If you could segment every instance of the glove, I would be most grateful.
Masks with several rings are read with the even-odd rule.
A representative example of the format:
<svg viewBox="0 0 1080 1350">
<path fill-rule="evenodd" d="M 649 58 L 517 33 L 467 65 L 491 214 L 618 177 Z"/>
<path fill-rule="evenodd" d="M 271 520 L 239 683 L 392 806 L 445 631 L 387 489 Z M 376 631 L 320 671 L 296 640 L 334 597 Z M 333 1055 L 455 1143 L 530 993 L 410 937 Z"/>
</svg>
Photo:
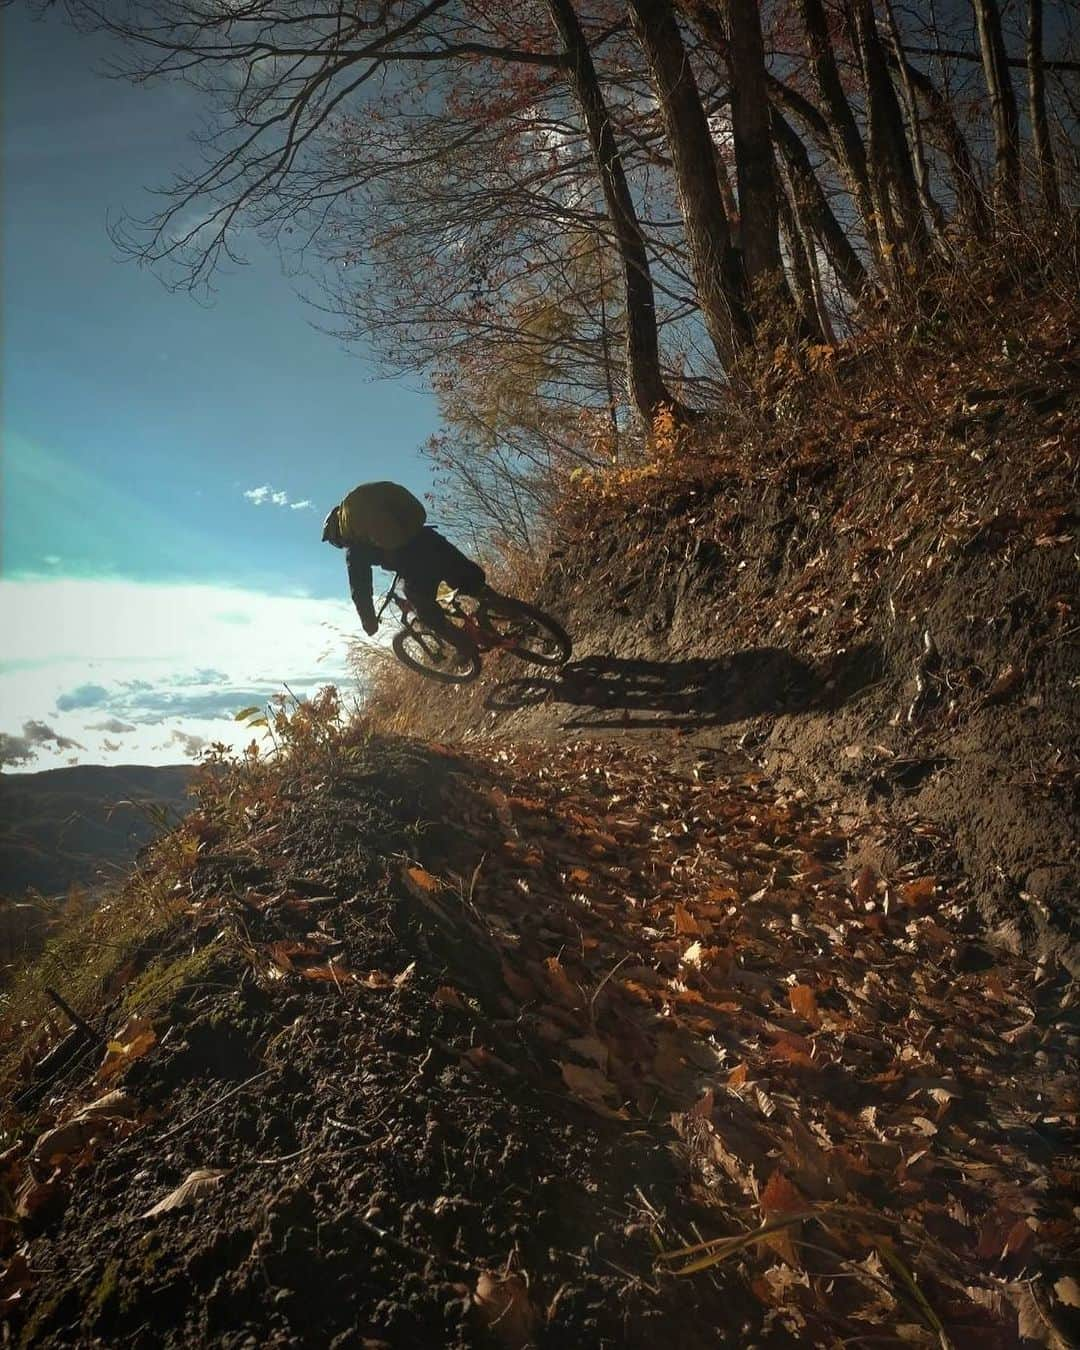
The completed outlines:
<svg viewBox="0 0 1080 1350">
<path fill-rule="evenodd" d="M 362 625 L 365 632 L 368 636 L 374 636 L 378 631 L 379 626 L 378 622 L 374 617 L 368 618 L 362 618 Z"/>
</svg>

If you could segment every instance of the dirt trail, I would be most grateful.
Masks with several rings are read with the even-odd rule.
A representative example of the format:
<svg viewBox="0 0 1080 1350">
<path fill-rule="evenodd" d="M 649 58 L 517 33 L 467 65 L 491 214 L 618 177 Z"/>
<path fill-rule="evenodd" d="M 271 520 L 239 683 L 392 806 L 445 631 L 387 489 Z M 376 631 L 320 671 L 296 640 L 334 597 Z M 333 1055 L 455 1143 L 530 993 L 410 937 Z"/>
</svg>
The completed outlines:
<svg viewBox="0 0 1080 1350">
<path fill-rule="evenodd" d="M 883 827 L 874 817 L 823 813 L 728 757 L 597 742 L 471 746 L 467 754 L 390 742 L 355 745 L 333 773 L 312 766 L 225 830 L 211 809 L 190 821 L 204 845 L 184 885 L 184 913 L 159 964 L 199 958 L 196 971 L 125 1030 L 107 1082 L 93 1056 L 38 1092 L 2 1165 L 17 1206 L 4 1293 L 19 1344 L 594 1345 L 837 1344 L 878 1325 L 916 1345 L 1017 1345 L 1041 1319 L 1045 1345 L 1067 1335 L 1075 1256 L 1076 1010 L 1064 977 L 982 945 L 970 891 L 933 832 L 912 832 L 907 862 L 888 877 L 849 867 L 851 851 Z M 684 1276 L 679 1248 L 725 1237 L 724 1263 Z M 196 1171 L 209 1172 L 177 1208 L 149 1213 Z M 112 1015 L 111 1035 L 136 1008 L 130 996 Z M 63 1133 L 90 1101 L 122 1091 Z"/>
</svg>

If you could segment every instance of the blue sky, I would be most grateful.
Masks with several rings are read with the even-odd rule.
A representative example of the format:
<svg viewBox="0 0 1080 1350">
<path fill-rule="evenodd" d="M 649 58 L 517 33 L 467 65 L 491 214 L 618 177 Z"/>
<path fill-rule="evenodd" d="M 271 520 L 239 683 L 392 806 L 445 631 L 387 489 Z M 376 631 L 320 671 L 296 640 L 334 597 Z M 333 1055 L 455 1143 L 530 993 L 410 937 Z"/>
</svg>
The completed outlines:
<svg viewBox="0 0 1080 1350">
<path fill-rule="evenodd" d="M 417 448 L 436 427 L 434 400 L 409 384 L 379 380 L 370 364 L 312 326 L 313 315 L 273 255 L 253 238 L 245 240 L 250 264 L 220 276 L 212 306 L 167 291 L 150 271 L 117 260 L 106 222 L 124 212 L 146 216 L 154 204 L 148 193 L 199 154 L 189 139 L 203 108 L 196 93 L 176 84 L 137 89 L 95 73 L 110 43 L 77 35 L 55 15 L 40 23 L 17 6 L 0 11 L 2 59 L 2 503 L 0 507 L 0 736 L 21 737 L 35 753 L 18 767 L 39 768 L 71 760 L 173 759 L 185 709 L 178 697 L 150 731 L 110 751 L 80 723 L 65 695 L 87 683 L 114 690 L 130 724 L 140 715 L 127 684 L 154 683 L 145 712 L 161 711 L 163 690 L 188 689 L 197 712 L 211 706 L 191 674 L 211 670 L 240 696 L 260 681 L 291 678 L 303 686 L 341 670 L 342 639 L 317 670 L 310 625 L 352 629 L 341 556 L 318 541 L 322 515 L 356 481 L 391 476 L 423 494 L 431 483 Z M 253 614 L 291 648 L 270 672 L 236 667 L 235 629 L 247 627 L 251 652 L 267 649 L 250 631 Z M 146 615 L 182 611 L 187 633 L 156 634 L 150 651 Z M 79 751 L 24 731 L 28 721 L 80 742 Z M 92 634 L 76 618 L 87 606 L 100 620 Z M 112 682 L 85 678 L 91 666 L 107 664 Z M 205 587 L 205 618 L 192 600 Z"/>
</svg>

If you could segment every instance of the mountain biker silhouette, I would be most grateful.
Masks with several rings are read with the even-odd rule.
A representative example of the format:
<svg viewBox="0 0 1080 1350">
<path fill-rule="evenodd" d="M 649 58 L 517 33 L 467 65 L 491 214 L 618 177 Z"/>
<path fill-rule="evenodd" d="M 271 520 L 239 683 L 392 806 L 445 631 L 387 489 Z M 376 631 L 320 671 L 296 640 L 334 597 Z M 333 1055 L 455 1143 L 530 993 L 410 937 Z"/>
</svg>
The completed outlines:
<svg viewBox="0 0 1080 1350">
<path fill-rule="evenodd" d="M 486 590 L 485 570 L 426 523 L 426 509 L 408 490 L 390 481 L 360 484 L 326 515 L 321 539 L 345 551 L 351 596 L 365 632 L 372 637 L 380 626 L 373 606 L 372 565 L 400 575 L 405 595 L 423 622 L 453 647 L 463 662 L 472 661 L 478 653 L 474 641 L 450 621 L 437 600 L 440 581 L 471 596 L 479 596 Z"/>
</svg>

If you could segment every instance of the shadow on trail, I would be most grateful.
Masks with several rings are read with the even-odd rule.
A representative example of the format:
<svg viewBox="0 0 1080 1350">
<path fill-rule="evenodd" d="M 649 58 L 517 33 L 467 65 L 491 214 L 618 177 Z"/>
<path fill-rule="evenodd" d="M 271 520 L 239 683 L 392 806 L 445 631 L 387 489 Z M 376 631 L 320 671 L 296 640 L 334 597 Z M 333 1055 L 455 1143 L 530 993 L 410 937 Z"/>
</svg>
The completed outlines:
<svg viewBox="0 0 1080 1350">
<path fill-rule="evenodd" d="M 567 729 L 713 727 L 764 715 L 836 708 L 876 678 L 880 660 L 875 649 L 863 647 L 849 650 L 824 666 L 816 666 L 779 648 L 753 648 L 721 658 L 662 661 L 594 655 L 572 663 L 555 672 L 503 682 L 489 694 L 485 706 L 498 712 L 559 705 L 593 712 L 572 713 L 560 725 Z"/>
</svg>

